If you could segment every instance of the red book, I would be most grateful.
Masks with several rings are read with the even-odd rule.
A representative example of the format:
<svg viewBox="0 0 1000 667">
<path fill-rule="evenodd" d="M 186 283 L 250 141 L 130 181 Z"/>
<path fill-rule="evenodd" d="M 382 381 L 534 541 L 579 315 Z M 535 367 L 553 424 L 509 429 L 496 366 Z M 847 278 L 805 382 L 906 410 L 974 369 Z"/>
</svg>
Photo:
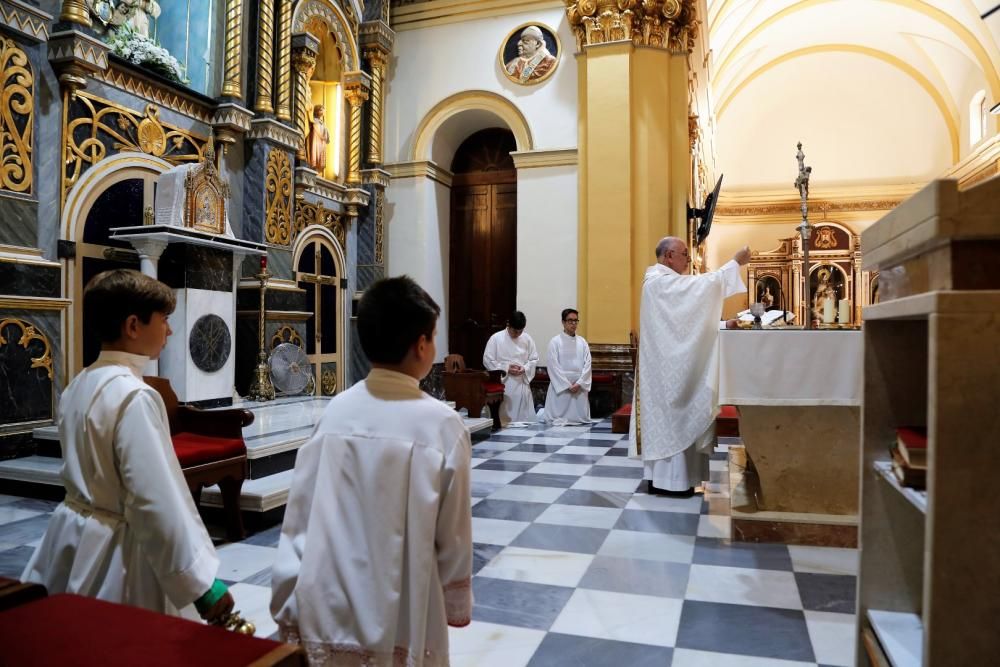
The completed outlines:
<svg viewBox="0 0 1000 667">
<path fill-rule="evenodd" d="M 910 426 L 897 428 L 897 445 L 900 455 L 910 467 L 927 467 L 927 435 L 925 427 Z"/>
<path fill-rule="evenodd" d="M 894 473 L 901 485 L 919 489 L 925 489 L 927 469 L 913 467 L 909 465 L 903 460 L 897 447 L 892 450 L 892 468 Z"/>
</svg>

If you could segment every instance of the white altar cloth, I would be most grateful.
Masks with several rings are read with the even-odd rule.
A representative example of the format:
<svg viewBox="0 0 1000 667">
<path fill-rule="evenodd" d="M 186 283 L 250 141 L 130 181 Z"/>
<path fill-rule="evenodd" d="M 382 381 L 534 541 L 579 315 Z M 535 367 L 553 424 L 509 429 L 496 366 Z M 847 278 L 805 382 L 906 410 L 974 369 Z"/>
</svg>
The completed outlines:
<svg viewBox="0 0 1000 667">
<path fill-rule="evenodd" d="M 804 331 L 800 330 L 725 330 L 720 332 L 719 405 L 802 406 L 861 406 L 863 358 L 863 334 L 857 330 Z"/>
</svg>

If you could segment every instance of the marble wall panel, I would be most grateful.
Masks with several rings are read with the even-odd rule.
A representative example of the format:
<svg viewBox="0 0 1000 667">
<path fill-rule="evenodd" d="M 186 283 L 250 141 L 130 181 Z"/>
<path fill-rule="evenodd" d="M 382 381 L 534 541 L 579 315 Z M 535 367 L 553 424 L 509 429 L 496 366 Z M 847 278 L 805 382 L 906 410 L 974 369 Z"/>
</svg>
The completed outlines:
<svg viewBox="0 0 1000 667">
<path fill-rule="evenodd" d="M 31 264 L 0 261 L 0 292 L 7 295 L 59 298 L 61 292 L 61 268 L 56 266 L 43 266 Z"/>
<path fill-rule="evenodd" d="M 350 349 L 348 375 L 348 384 L 351 385 L 364 379 L 370 370 L 371 366 L 362 348 L 358 334 L 356 318 L 352 317 L 349 324 Z"/>
<path fill-rule="evenodd" d="M 231 144 L 226 145 L 221 162 L 220 177 L 229 184 L 231 193 L 228 203 L 228 216 L 231 229 L 237 238 L 249 240 L 243 233 L 244 222 L 242 213 L 244 204 L 244 191 L 245 181 L 243 177 L 243 166 L 245 159 L 245 146 L 243 142 L 237 141 Z"/>
<path fill-rule="evenodd" d="M 363 292 L 375 282 L 385 276 L 385 271 L 383 267 L 378 265 L 359 265 L 357 267 L 357 290 Z"/>
<path fill-rule="evenodd" d="M 0 244 L 32 248 L 37 247 L 38 237 L 38 202 L 31 199 L 9 195 L 4 192 L 0 192 Z M 1 279 L 0 284 L 4 284 Z"/>
<path fill-rule="evenodd" d="M 62 100 L 57 77 L 47 59 L 47 49 L 41 46 L 40 55 L 35 72 L 35 110 L 36 116 L 34 152 L 36 182 L 35 199 L 52 204 L 38 207 L 37 245 L 48 259 L 57 259 L 56 244 L 61 235 L 60 225 L 61 179 L 62 159 L 61 146 Z M 54 16 L 58 16 L 60 10 L 56 8 Z"/>
<path fill-rule="evenodd" d="M 268 271 L 276 278 L 288 280 L 292 280 L 294 276 L 292 264 L 293 260 L 293 254 L 291 249 L 268 245 Z"/>
<path fill-rule="evenodd" d="M 443 381 L 444 363 L 435 363 L 426 377 L 421 380 L 420 387 L 424 392 L 439 400 L 444 400 L 445 396 Z"/>
<path fill-rule="evenodd" d="M 242 232 L 245 239 L 258 242 L 263 242 L 265 225 L 264 192 L 267 156 L 272 145 L 262 140 L 250 140 L 245 142 L 244 150 Z"/>
<path fill-rule="evenodd" d="M 233 254 L 229 251 L 201 246 L 174 243 L 167 247 L 160 259 L 158 271 L 158 278 L 171 287 L 177 289 L 186 288 L 204 290 L 231 292 L 233 287 Z"/>
<path fill-rule="evenodd" d="M 27 349 L 19 342 L 24 332 L 21 327 L 11 323 L 5 324 L 0 331 L 6 343 L 0 347 L 0 396 L 4 397 L 0 402 L 0 425 L 5 425 L 53 418 L 57 382 L 62 372 L 60 336 L 60 318 L 58 312 L 5 309 L 0 311 L 0 322 L 10 319 L 17 319 L 32 326 L 48 340 L 48 352 L 53 364 L 53 377 L 49 378 L 46 368 L 31 368 L 32 359 L 41 358 L 46 353 L 44 341 L 35 340 L 29 341 Z"/>
</svg>

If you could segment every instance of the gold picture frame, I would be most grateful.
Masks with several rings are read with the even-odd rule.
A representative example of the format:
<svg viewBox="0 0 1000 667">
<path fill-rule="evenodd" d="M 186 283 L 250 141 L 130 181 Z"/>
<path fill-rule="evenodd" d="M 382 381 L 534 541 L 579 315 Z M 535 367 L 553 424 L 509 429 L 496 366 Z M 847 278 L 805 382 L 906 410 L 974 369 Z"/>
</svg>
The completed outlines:
<svg viewBox="0 0 1000 667">
<path fill-rule="evenodd" d="M 509 32 L 500 45 L 497 56 L 498 66 L 508 80 L 519 85 L 528 86 L 538 85 L 552 77 L 561 61 L 563 50 L 557 32 L 542 22 L 527 22 L 516 27 Z M 544 53 L 536 63 L 532 58 L 525 60 L 518 49 L 518 45 L 524 31 L 533 27 L 542 37 Z"/>
</svg>

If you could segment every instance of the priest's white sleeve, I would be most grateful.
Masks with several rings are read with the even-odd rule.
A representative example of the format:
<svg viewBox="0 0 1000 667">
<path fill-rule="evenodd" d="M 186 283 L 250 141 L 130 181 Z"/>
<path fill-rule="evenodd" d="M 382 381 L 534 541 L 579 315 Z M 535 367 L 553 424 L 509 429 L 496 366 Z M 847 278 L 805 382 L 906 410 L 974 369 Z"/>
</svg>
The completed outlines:
<svg viewBox="0 0 1000 667">
<path fill-rule="evenodd" d="M 127 493 L 124 504 L 124 513 L 127 523 L 135 532 L 143 551 L 164 592 L 174 606 L 180 609 L 192 603 L 210 589 L 217 574 L 219 563 L 214 547 L 197 511 L 174 451 L 162 402 L 151 390 L 138 390 L 127 398 L 114 434 L 114 445 L 123 485 Z"/>
<path fill-rule="evenodd" d="M 550 342 L 548 348 L 548 364 L 547 369 L 550 379 L 550 383 L 556 393 L 561 393 L 569 389 L 571 385 L 562 369 L 562 366 L 559 360 L 559 354 L 561 343 L 560 336 L 556 335 Z"/>
<path fill-rule="evenodd" d="M 498 337 L 494 334 L 488 341 L 483 356 L 483 365 L 486 370 L 500 370 L 507 373 L 509 364 L 501 361 L 500 354 Z"/>
<path fill-rule="evenodd" d="M 530 383 L 533 379 L 535 374 L 539 358 L 536 346 L 532 338 L 528 337 L 529 346 L 527 362 L 524 367 L 524 375 L 526 379 L 526 383 Z"/>
<path fill-rule="evenodd" d="M 576 382 L 584 392 L 590 392 L 592 387 L 592 359 L 588 343 L 583 339 L 578 337 L 579 343 L 582 347 L 582 369 L 580 379 Z"/>
<path fill-rule="evenodd" d="M 734 260 L 728 260 L 719 270 L 723 280 L 723 291 L 724 299 L 747 290 L 742 280 L 741 269 L 740 265 Z"/>
<path fill-rule="evenodd" d="M 468 431 L 463 430 L 460 439 L 446 456 L 443 473 L 442 496 L 436 527 L 436 545 L 439 577 L 443 587 L 448 625 L 461 628 L 471 623 L 472 601 L 471 579 L 472 575 L 472 546 L 470 472 L 471 444 Z"/>
</svg>

